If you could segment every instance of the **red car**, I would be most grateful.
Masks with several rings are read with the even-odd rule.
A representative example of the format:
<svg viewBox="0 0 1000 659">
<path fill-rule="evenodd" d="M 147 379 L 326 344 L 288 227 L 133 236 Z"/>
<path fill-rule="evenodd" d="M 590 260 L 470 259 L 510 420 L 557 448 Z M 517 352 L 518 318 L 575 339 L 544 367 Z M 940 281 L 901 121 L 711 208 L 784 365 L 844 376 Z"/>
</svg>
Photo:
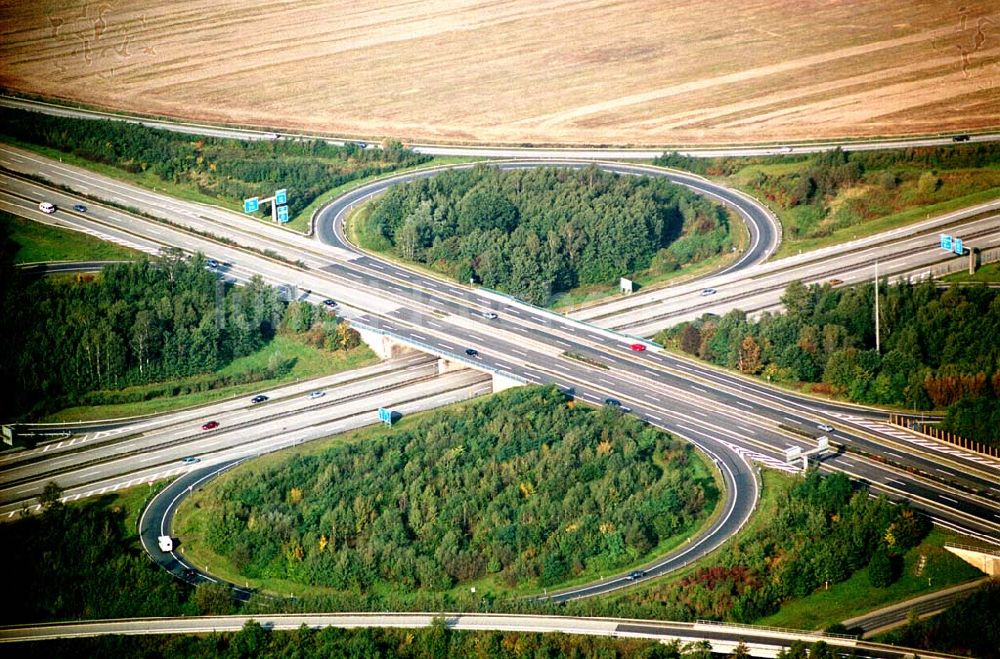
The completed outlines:
<svg viewBox="0 0 1000 659">
<path fill-rule="evenodd" d="M 202 430 L 209 430 L 217 428 L 219 426 L 219 422 L 213 420 L 205 423 L 201 426 Z"/>
<path fill-rule="evenodd" d="M 635 344 L 630 344 L 630 349 L 637 352 L 641 352 L 646 350 L 646 346 L 644 344 L 638 343 L 633 343 Z"/>
</svg>

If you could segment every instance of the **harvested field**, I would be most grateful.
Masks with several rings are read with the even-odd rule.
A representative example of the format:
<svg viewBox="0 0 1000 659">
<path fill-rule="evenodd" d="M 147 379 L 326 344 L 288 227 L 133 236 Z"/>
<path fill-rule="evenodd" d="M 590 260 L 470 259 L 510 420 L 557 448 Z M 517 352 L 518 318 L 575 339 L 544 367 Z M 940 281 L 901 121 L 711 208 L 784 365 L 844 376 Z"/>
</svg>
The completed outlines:
<svg viewBox="0 0 1000 659">
<path fill-rule="evenodd" d="M 863 2 L 859 0 L 769 0 L 664 2 L 660 0 L 446 0 L 418 3 L 393 0 L 275 2 L 271 0 L 119 0 L 109 1 L 0 0 L 0 85 L 9 90 L 78 101 L 91 105 L 191 119 L 306 130 L 372 138 L 390 136 L 409 141 L 658 145 L 774 141 L 965 131 L 1000 127 L 1000 5 L 994 0 Z"/>
</svg>

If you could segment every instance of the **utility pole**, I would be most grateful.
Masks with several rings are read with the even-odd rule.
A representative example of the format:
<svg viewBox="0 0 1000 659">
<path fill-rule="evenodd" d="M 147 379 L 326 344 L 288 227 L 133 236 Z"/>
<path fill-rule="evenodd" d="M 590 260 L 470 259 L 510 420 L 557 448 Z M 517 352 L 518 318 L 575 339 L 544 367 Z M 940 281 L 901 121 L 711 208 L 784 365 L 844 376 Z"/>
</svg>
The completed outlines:
<svg viewBox="0 0 1000 659">
<path fill-rule="evenodd" d="M 878 262 L 876 259 L 875 264 L 875 316 L 876 348 L 877 354 L 880 354 L 880 335 L 879 302 L 879 290 L 878 267 Z"/>
</svg>

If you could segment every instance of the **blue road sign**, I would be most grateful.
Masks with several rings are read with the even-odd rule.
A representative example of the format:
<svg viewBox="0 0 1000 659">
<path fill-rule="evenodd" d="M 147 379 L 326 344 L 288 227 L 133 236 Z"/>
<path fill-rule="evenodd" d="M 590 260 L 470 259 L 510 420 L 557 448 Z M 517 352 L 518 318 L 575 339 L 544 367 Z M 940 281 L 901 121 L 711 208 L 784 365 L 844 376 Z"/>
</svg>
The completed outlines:
<svg viewBox="0 0 1000 659">
<path fill-rule="evenodd" d="M 280 205 L 287 203 L 287 189 L 282 189 L 275 192 L 275 203 Z"/>
<path fill-rule="evenodd" d="M 387 425 L 391 425 L 392 421 L 392 415 L 391 411 L 385 408 L 379 408 L 378 410 L 379 420 Z"/>
<path fill-rule="evenodd" d="M 258 196 L 253 198 L 245 199 L 243 203 L 244 211 L 245 213 L 249 213 L 256 212 L 259 208 L 260 204 Z"/>
<path fill-rule="evenodd" d="M 950 251 L 952 250 L 952 236 L 945 234 L 940 234 L 940 248 Z"/>
<path fill-rule="evenodd" d="M 964 255 L 964 250 L 963 243 L 962 239 L 956 237 L 953 240 L 953 252 L 957 255 Z"/>
<path fill-rule="evenodd" d="M 281 206 L 277 206 L 276 213 L 277 211 L 277 220 L 281 223 L 286 223 L 289 221 L 289 217 L 288 206 L 284 205 L 279 205 Z"/>
</svg>

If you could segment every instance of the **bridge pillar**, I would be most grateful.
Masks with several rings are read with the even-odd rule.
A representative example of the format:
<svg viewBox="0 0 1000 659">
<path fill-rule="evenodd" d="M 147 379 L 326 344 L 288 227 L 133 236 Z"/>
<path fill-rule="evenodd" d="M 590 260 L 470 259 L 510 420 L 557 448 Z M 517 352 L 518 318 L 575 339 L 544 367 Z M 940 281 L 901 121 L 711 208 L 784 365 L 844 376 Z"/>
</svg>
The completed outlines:
<svg viewBox="0 0 1000 659">
<path fill-rule="evenodd" d="M 362 328 L 357 330 L 362 340 L 370 347 L 373 352 L 383 359 L 386 359 L 416 352 L 415 349 L 405 344 L 397 342 L 392 338 L 381 333 Z"/>
<path fill-rule="evenodd" d="M 1000 552 L 965 546 L 959 546 L 949 543 L 945 543 L 945 549 L 986 574 L 992 577 L 1000 576 Z"/>
<path fill-rule="evenodd" d="M 493 393 L 520 386 L 524 386 L 524 383 L 518 380 L 494 372 L 492 375 L 492 383 Z"/>
</svg>

